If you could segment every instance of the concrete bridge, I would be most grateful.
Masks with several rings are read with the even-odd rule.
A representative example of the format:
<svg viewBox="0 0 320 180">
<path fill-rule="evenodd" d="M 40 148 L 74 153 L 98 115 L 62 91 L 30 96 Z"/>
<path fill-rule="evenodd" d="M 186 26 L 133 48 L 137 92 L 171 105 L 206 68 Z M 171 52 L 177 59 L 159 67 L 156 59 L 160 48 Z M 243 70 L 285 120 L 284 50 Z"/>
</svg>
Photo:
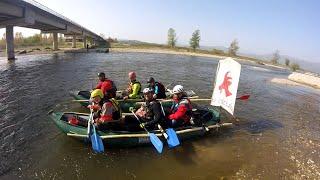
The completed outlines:
<svg viewBox="0 0 320 180">
<path fill-rule="evenodd" d="M 92 38 L 93 42 L 101 45 L 101 43 L 105 44 L 106 42 L 103 38 L 78 24 L 46 7 L 35 1 L 31 0 L 0 0 L 0 28 L 6 28 L 6 44 L 7 54 L 8 60 L 15 59 L 14 50 L 14 38 L 13 27 L 16 26 L 37 29 L 41 30 L 42 33 L 53 33 L 53 50 L 58 50 L 58 33 L 73 37 L 72 46 L 74 49 L 76 46 L 76 38 L 80 36 L 83 38 L 84 47 L 86 47 L 88 37 Z"/>
</svg>

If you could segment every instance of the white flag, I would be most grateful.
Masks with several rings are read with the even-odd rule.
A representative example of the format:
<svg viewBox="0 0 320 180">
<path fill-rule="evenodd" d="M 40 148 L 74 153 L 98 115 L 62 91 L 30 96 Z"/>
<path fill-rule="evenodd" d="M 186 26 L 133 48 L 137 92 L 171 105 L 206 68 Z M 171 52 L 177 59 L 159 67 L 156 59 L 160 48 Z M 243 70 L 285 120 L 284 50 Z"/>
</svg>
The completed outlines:
<svg viewBox="0 0 320 180">
<path fill-rule="evenodd" d="M 216 74 L 215 85 L 212 96 L 211 101 L 211 105 L 216 106 L 220 106 L 226 110 L 228 112 L 233 115 L 234 111 L 235 102 L 237 94 L 238 85 L 240 76 L 241 66 L 238 62 L 235 61 L 231 58 L 227 58 L 223 60 L 220 60 L 218 65 Z"/>
</svg>

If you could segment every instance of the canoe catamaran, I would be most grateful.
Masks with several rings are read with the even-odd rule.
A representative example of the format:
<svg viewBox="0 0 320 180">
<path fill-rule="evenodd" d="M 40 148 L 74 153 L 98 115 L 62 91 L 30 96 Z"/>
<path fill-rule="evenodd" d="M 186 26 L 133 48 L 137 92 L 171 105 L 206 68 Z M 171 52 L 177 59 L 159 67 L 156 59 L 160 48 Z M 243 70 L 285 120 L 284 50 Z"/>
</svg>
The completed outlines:
<svg viewBox="0 0 320 180">
<path fill-rule="evenodd" d="M 177 128 L 175 130 L 178 139 L 183 140 L 203 135 L 210 131 L 209 130 L 232 125 L 232 123 L 220 123 L 220 114 L 221 108 L 225 109 L 229 114 L 233 115 L 241 67 L 239 63 L 230 58 L 219 61 L 216 74 L 215 84 L 211 101 L 211 106 L 204 108 L 193 109 L 193 125 Z M 165 135 L 159 130 L 155 130 L 148 132 L 143 131 L 139 132 L 117 131 L 108 130 L 110 131 L 97 131 L 104 144 L 111 146 L 134 146 L 153 143 L 150 137 L 151 133 L 157 137 L 161 137 L 163 141 L 165 139 L 161 136 Z M 89 115 L 87 114 L 71 112 L 54 112 L 52 111 L 48 113 L 50 117 L 54 122 L 58 128 L 68 136 L 81 140 L 88 139 L 87 127 L 77 125 L 73 125 L 68 122 L 69 119 L 74 117 L 89 120 Z M 170 106 L 172 102 L 166 100 L 162 104 L 165 106 Z"/>
<path fill-rule="evenodd" d="M 89 105 L 90 91 L 70 91 L 69 93 L 74 99 L 74 101 L 79 103 L 83 106 L 86 107 Z M 128 99 L 126 100 L 118 99 L 119 104 L 122 111 L 123 112 L 129 112 L 129 108 L 132 107 L 136 107 L 140 106 L 139 103 L 136 102 L 143 102 L 143 99 L 139 98 L 141 99 Z M 187 92 L 186 90 L 186 95 L 191 98 L 197 98 L 196 93 L 192 90 L 188 90 Z M 170 98 L 172 94 L 170 90 L 168 89 L 167 88 L 166 94 L 167 98 Z M 121 97 L 122 95 L 122 91 L 117 91 L 116 97 Z"/>
</svg>

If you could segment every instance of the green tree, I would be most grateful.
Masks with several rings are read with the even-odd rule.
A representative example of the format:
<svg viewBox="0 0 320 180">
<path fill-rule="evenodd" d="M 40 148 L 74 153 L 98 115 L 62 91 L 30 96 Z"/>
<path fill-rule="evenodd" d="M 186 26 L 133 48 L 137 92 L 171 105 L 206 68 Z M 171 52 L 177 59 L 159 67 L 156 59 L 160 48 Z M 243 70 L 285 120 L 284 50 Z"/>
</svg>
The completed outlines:
<svg viewBox="0 0 320 180">
<path fill-rule="evenodd" d="M 276 50 L 275 53 L 274 53 L 272 58 L 271 61 L 272 64 L 278 64 L 280 57 L 279 50 Z"/>
<path fill-rule="evenodd" d="M 194 31 L 190 40 L 190 43 L 189 41 L 190 46 L 193 50 L 193 51 L 197 50 L 195 49 L 200 47 L 199 43 L 200 41 L 200 30 L 195 30 L 197 31 Z"/>
<path fill-rule="evenodd" d="M 290 65 L 290 61 L 287 57 L 285 60 L 285 65 L 288 66 Z"/>
<path fill-rule="evenodd" d="M 14 38 L 14 44 L 19 46 L 23 44 L 24 38 L 21 32 L 16 32 Z"/>
<path fill-rule="evenodd" d="M 93 45 L 93 38 L 88 36 L 87 39 L 87 43 L 90 43 L 88 44 Z"/>
<path fill-rule="evenodd" d="M 239 49 L 239 47 L 237 39 L 236 39 L 232 41 L 228 50 L 229 55 L 234 56 L 236 56 L 236 54 Z"/>
<path fill-rule="evenodd" d="M 176 46 L 177 39 L 176 36 L 175 30 L 172 28 L 171 27 L 168 31 L 168 35 L 167 39 L 168 38 L 167 42 L 168 46 L 172 47 L 172 48 Z"/>
<path fill-rule="evenodd" d="M 290 67 L 292 71 L 296 71 L 300 69 L 300 68 L 299 64 L 295 63 L 291 64 L 291 67 Z"/>
</svg>

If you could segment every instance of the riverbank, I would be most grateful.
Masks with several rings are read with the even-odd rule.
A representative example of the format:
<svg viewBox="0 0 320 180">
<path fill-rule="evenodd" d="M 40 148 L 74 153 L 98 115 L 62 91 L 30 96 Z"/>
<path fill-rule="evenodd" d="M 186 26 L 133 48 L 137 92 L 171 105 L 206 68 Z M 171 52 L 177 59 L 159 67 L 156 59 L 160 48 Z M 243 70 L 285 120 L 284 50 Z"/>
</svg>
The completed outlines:
<svg viewBox="0 0 320 180">
<path fill-rule="evenodd" d="M 15 54 L 16 58 L 19 58 L 19 56 L 30 55 L 44 54 L 63 53 L 81 53 L 94 52 L 98 52 L 105 53 L 106 49 L 104 48 L 91 48 L 87 50 L 88 49 L 78 47 L 76 48 L 62 47 L 57 50 L 52 50 L 52 48 L 48 47 L 39 47 L 35 46 L 37 47 L 30 47 L 16 48 L 15 50 Z M 6 57 L 6 53 L 5 50 L 1 49 L 0 52 L 0 57 Z"/>
<path fill-rule="evenodd" d="M 318 77 L 308 73 L 300 73 L 294 72 L 288 76 L 288 79 L 295 82 L 303 84 L 314 87 L 315 88 L 316 88 L 320 89 L 320 77 Z"/>
<path fill-rule="evenodd" d="M 206 57 L 220 59 L 218 60 L 223 59 L 229 57 L 231 57 L 236 60 L 239 61 L 247 62 L 255 64 L 263 65 L 276 68 L 283 69 L 290 69 L 285 67 L 270 64 L 264 63 L 260 61 L 256 60 L 253 60 L 252 58 L 228 56 L 211 54 L 204 53 L 198 52 L 192 52 L 185 50 L 178 49 L 162 48 L 110 48 L 110 52 L 129 52 L 148 53 L 152 53 L 167 54 L 182 55 L 189 56 Z"/>
<path fill-rule="evenodd" d="M 176 48 L 174 49 L 162 47 L 142 47 L 136 46 L 138 47 L 114 47 L 109 49 L 111 53 L 127 52 L 144 53 L 167 54 L 190 56 L 205 57 L 219 59 L 223 59 L 230 56 L 221 55 L 196 52 L 189 51 L 184 48 Z M 17 58 L 21 55 L 33 55 L 40 54 L 63 53 L 82 53 L 93 52 L 106 53 L 106 48 L 95 48 L 91 49 L 77 48 L 70 48 L 64 47 L 54 52 L 51 48 L 30 47 L 28 48 L 21 48 L 16 50 L 16 54 Z M 269 82 L 290 85 L 305 85 L 320 89 L 320 77 L 317 77 L 309 73 L 294 73 L 289 75 L 288 79 L 273 79 Z M 290 68 L 279 65 L 275 65 L 264 62 L 259 61 L 251 58 L 241 57 L 231 57 L 236 60 L 249 63 L 263 65 L 269 67 L 276 68 L 284 70 L 290 70 Z M 4 57 L 6 52 L 0 52 L 0 56 Z"/>
</svg>

